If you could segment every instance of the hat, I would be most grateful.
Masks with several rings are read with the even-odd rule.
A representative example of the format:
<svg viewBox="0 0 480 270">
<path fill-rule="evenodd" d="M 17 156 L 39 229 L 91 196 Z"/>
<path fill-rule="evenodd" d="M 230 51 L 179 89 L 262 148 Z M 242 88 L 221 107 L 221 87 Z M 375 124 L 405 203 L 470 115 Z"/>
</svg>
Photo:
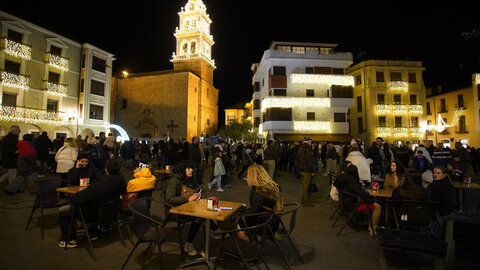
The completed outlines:
<svg viewBox="0 0 480 270">
<path fill-rule="evenodd" d="M 313 140 L 309 137 L 304 137 L 304 141 L 311 141 Z"/>
<path fill-rule="evenodd" d="M 150 165 L 148 164 L 143 163 L 139 163 L 137 167 L 141 170 L 145 168 L 150 168 Z"/>
<path fill-rule="evenodd" d="M 354 139 L 352 139 L 350 143 L 350 145 L 357 144 L 357 141 Z"/>
</svg>

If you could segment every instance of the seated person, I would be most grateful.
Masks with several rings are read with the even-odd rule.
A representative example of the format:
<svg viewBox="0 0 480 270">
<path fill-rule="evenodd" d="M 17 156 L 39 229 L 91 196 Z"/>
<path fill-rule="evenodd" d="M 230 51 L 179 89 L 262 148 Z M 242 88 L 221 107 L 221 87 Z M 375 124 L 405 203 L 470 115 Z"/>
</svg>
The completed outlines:
<svg viewBox="0 0 480 270">
<path fill-rule="evenodd" d="M 389 167 L 385 176 L 384 189 L 391 190 L 392 190 L 402 185 L 405 179 L 405 171 L 403 165 L 399 162 L 392 161 Z"/>
<path fill-rule="evenodd" d="M 455 189 L 449 179 L 447 169 L 441 166 L 436 166 L 433 171 L 434 179 L 433 183 L 430 185 L 429 189 L 431 193 L 431 197 L 432 201 L 437 201 L 438 203 L 434 210 L 434 213 L 437 218 L 441 218 L 447 215 L 451 214 L 456 204 Z"/>
<path fill-rule="evenodd" d="M 150 166 L 149 164 L 139 163 L 137 167 L 133 170 L 134 178 L 128 181 L 127 185 L 126 192 L 132 194 L 124 194 L 122 203 L 124 207 L 127 207 L 129 202 L 134 201 L 137 197 L 137 193 L 130 193 L 145 190 L 152 189 L 155 187 L 156 179 L 151 173 Z"/>
<path fill-rule="evenodd" d="M 451 181 L 458 182 L 463 182 L 465 177 L 465 176 L 460 167 L 455 161 L 452 161 L 448 163 L 447 166 L 448 175 Z"/>
<path fill-rule="evenodd" d="M 166 191 L 165 200 L 168 203 L 177 206 L 200 198 L 201 193 L 194 193 L 186 195 L 185 193 L 182 193 L 183 187 L 184 185 L 190 189 L 195 190 L 200 187 L 193 176 L 193 170 L 191 165 L 187 162 L 181 161 L 176 165 L 172 173 L 168 182 Z M 200 228 L 201 223 L 203 219 L 197 218 L 192 218 L 192 222 L 190 226 L 189 232 L 187 236 L 185 244 L 184 249 L 190 256 L 195 256 L 197 253 L 197 251 L 193 245 L 193 241 Z M 190 218 L 186 216 L 182 216 L 182 218 Z"/>
<path fill-rule="evenodd" d="M 345 173 L 338 176 L 334 183 L 334 184 L 340 192 L 342 190 L 349 193 L 357 195 L 369 201 L 373 201 L 373 197 L 369 196 L 368 192 L 363 189 L 359 179 L 358 170 L 355 165 L 351 164 L 346 168 Z M 375 231 L 378 226 L 378 222 L 381 212 L 381 206 L 376 202 L 374 203 L 368 203 L 368 210 L 367 207 L 367 203 L 361 203 L 355 211 L 358 212 L 364 212 L 368 211 L 372 212 L 372 224 Z M 347 195 L 343 197 L 343 205 L 347 211 L 353 210 L 358 201 L 357 197 Z M 375 234 L 373 233 L 369 225 L 369 231 L 371 235 Z"/>
<path fill-rule="evenodd" d="M 422 183 L 422 177 L 420 173 L 414 172 L 409 172 L 406 176 L 405 180 L 402 186 L 395 188 L 392 193 L 392 200 L 403 200 L 426 201 L 430 201 L 430 195 L 429 191 L 422 187 L 420 183 Z"/>
<path fill-rule="evenodd" d="M 59 208 L 58 212 L 58 216 L 61 232 L 61 239 L 58 245 L 63 248 L 66 246 L 70 248 L 77 247 L 78 243 L 76 239 L 76 232 L 75 227 L 71 221 L 72 216 L 75 212 L 75 206 L 82 206 L 82 211 L 84 215 L 86 222 L 96 221 L 98 217 L 100 201 L 107 198 L 124 194 L 126 190 L 124 178 L 120 171 L 121 167 L 121 161 L 118 159 L 111 159 L 106 162 L 105 175 L 84 189 L 72 195 L 70 203 Z M 93 241 L 98 238 L 98 228 L 94 227 L 89 229 L 89 233 Z"/>
<path fill-rule="evenodd" d="M 424 167 L 424 169 L 421 176 L 422 178 L 422 187 L 424 188 L 428 188 L 431 184 L 433 181 L 433 166 L 431 165 Z"/>
<path fill-rule="evenodd" d="M 67 182 L 67 186 L 79 186 L 81 178 L 86 178 L 89 180 L 89 184 L 91 184 L 98 180 L 101 176 L 101 174 L 95 166 L 89 162 L 89 158 L 88 153 L 84 152 L 79 152 L 75 166 L 68 171 Z"/>
</svg>

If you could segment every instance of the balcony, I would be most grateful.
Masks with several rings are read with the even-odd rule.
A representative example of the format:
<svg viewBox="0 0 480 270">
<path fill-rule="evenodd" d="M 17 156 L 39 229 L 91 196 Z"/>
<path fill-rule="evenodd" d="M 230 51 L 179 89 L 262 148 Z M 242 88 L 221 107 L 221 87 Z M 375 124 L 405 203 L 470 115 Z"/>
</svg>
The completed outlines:
<svg viewBox="0 0 480 270">
<path fill-rule="evenodd" d="M 47 94 L 49 95 L 62 97 L 66 97 L 67 95 L 67 85 L 61 84 L 56 82 L 44 81 L 46 84 Z"/>
<path fill-rule="evenodd" d="M 50 66 L 59 70 L 64 71 L 68 71 L 69 69 L 69 59 L 64 57 L 49 53 L 47 53 L 48 57 L 48 62 Z"/>
<path fill-rule="evenodd" d="M 49 111 L 40 109 L 21 107 L 16 107 L 10 106 L 0 105 L 0 120 L 5 121 L 15 121 L 28 123 L 33 124 L 63 125 L 67 124 L 66 121 L 67 120 L 65 112 Z"/>
<path fill-rule="evenodd" d="M 377 131 L 376 129 L 377 135 L 379 137 L 387 137 L 391 136 L 391 127 L 377 127 Z"/>
<path fill-rule="evenodd" d="M 407 137 L 408 135 L 408 128 L 406 127 L 394 127 L 393 129 L 393 133 L 395 137 Z"/>
<path fill-rule="evenodd" d="M 286 133 L 299 132 L 322 133 L 329 133 L 348 134 L 348 123 L 333 123 L 329 121 L 267 121 L 262 124 L 263 131 L 274 130 L 280 131 Z"/>
<path fill-rule="evenodd" d="M 419 127 L 410 127 L 409 131 L 409 135 L 412 137 L 424 137 L 425 135 L 425 133 L 423 129 Z"/>
<path fill-rule="evenodd" d="M 379 114 L 387 114 L 391 112 L 390 105 L 388 104 L 377 104 L 376 107 L 376 113 Z"/>
<path fill-rule="evenodd" d="M 9 40 L 6 38 L 2 38 L 1 45 L 6 54 L 26 60 L 30 60 L 31 58 L 31 45 L 28 45 Z"/>
<path fill-rule="evenodd" d="M 327 85 L 354 86 L 354 77 L 349 75 L 342 75 L 320 74 L 304 74 L 292 73 L 290 76 L 290 82 L 297 84 L 310 84 Z"/>
<path fill-rule="evenodd" d="M 407 112 L 407 105 L 403 104 L 393 104 L 392 106 L 392 110 L 393 114 L 399 115 L 400 114 L 406 114 Z"/>
<path fill-rule="evenodd" d="M 416 114 L 420 115 L 423 114 L 423 107 L 422 105 L 412 104 L 410 105 L 409 106 L 409 113 L 412 114 Z"/>
<path fill-rule="evenodd" d="M 389 89 L 391 90 L 395 90 L 408 92 L 408 83 L 405 81 L 390 81 L 389 84 Z"/>
<path fill-rule="evenodd" d="M 13 88 L 24 91 L 28 91 L 29 87 L 29 76 L 18 74 L 12 73 L 5 71 L 1 71 L 1 84 L 4 86 Z"/>
<path fill-rule="evenodd" d="M 326 98 L 304 97 L 272 97 L 268 97 L 264 98 L 261 104 L 261 110 L 264 111 L 269 108 L 288 108 L 303 107 L 326 108 L 331 108 L 331 102 L 330 98 Z"/>
<path fill-rule="evenodd" d="M 468 126 L 460 125 L 461 126 L 457 126 L 455 129 L 455 133 L 458 134 L 466 134 L 470 133 L 468 131 Z"/>
</svg>

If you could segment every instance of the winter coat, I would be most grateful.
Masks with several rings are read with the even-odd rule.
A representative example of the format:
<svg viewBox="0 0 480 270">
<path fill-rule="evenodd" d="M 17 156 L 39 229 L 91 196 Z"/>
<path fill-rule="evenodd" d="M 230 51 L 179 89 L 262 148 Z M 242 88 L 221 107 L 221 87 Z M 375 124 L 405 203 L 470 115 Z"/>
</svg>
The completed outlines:
<svg viewBox="0 0 480 270">
<path fill-rule="evenodd" d="M 12 168 L 16 168 L 17 166 L 17 160 L 18 154 L 14 153 L 17 151 L 18 135 L 14 135 L 13 133 L 8 133 L 3 140 L 1 146 L 1 158 L 3 167 L 7 169 Z"/>
<path fill-rule="evenodd" d="M 38 158 L 41 160 L 47 160 L 48 158 L 49 151 L 52 145 L 52 141 L 49 139 L 47 135 L 41 135 L 36 139 L 35 139 L 33 144 L 37 152 Z"/>
<path fill-rule="evenodd" d="M 189 156 L 188 158 L 190 162 L 195 162 L 200 163 L 202 159 L 202 156 L 200 150 L 199 144 L 192 144 L 189 146 L 189 150 L 188 152 Z"/>
<path fill-rule="evenodd" d="M 400 176 L 398 182 L 399 183 L 395 186 L 393 173 L 387 173 L 385 176 L 384 189 L 392 190 L 394 189 L 402 186 L 405 180 L 405 176 Z"/>
<path fill-rule="evenodd" d="M 67 184 L 70 186 L 78 186 L 80 183 L 80 178 L 88 178 L 90 184 L 94 183 L 102 177 L 102 175 L 93 164 L 89 163 L 85 168 L 77 168 L 75 167 L 71 168 L 68 172 L 67 180 Z"/>
<path fill-rule="evenodd" d="M 430 186 L 429 189 L 431 193 L 431 197 L 432 201 L 437 201 L 438 205 L 434 206 L 434 211 L 441 216 L 449 215 L 453 210 L 456 204 L 456 198 L 455 189 L 448 178 L 447 176 L 441 180 L 434 180 Z"/>
<path fill-rule="evenodd" d="M 218 156 L 215 160 L 214 175 L 215 176 L 224 175 L 226 174 L 225 169 L 223 165 L 222 159 L 219 157 Z"/>
<path fill-rule="evenodd" d="M 173 173 L 168 181 L 165 199 L 166 202 L 175 205 L 180 205 L 184 203 L 188 202 L 188 198 L 184 198 L 181 194 L 183 184 L 184 185 L 191 189 L 197 189 L 198 185 L 195 179 L 195 177 L 191 177 L 187 179 L 182 175 L 178 173 Z"/>
<path fill-rule="evenodd" d="M 37 155 L 35 150 L 31 142 L 26 140 L 18 141 L 17 147 L 19 151 L 17 162 L 17 174 L 23 176 L 29 175 L 33 173 L 38 171 L 37 166 Z"/>
<path fill-rule="evenodd" d="M 313 173 L 314 171 L 314 165 L 313 152 L 311 147 L 308 143 L 304 143 L 299 147 L 296 158 L 298 166 L 300 172 Z"/>
<path fill-rule="evenodd" d="M 348 155 L 346 159 L 346 161 L 350 161 L 351 163 L 357 167 L 359 173 L 359 177 L 362 181 L 363 180 L 371 182 L 371 177 L 370 166 L 367 160 L 363 154 L 361 152 L 357 151 L 351 151 Z"/>
<path fill-rule="evenodd" d="M 373 201 L 371 196 L 363 189 L 360 182 L 350 175 L 346 174 L 342 174 L 336 178 L 333 184 L 339 191 L 342 190 L 346 192 L 360 196 L 360 197 L 370 199 L 368 200 Z M 352 196 L 347 195 L 343 197 L 343 201 L 345 209 L 350 210 L 354 208 L 358 201 L 358 197 Z"/>
<path fill-rule="evenodd" d="M 155 186 L 156 180 L 155 176 L 152 175 L 150 170 L 149 168 L 145 168 L 132 175 L 135 177 L 127 183 L 126 193 L 135 192 L 143 190 L 153 189 Z M 135 194 L 128 194 L 123 197 L 123 202 L 124 206 L 128 205 L 129 202 L 135 200 L 137 196 L 137 194 L 133 193 Z"/>
<path fill-rule="evenodd" d="M 78 154 L 78 150 L 74 147 L 68 145 L 70 144 L 66 143 L 65 143 L 63 147 L 60 148 L 57 152 L 55 156 L 55 160 L 57 161 L 57 167 L 56 172 L 59 173 L 67 173 L 71 168 L 75 166 L 75 163 L 77 159 Z"/>
</svg>

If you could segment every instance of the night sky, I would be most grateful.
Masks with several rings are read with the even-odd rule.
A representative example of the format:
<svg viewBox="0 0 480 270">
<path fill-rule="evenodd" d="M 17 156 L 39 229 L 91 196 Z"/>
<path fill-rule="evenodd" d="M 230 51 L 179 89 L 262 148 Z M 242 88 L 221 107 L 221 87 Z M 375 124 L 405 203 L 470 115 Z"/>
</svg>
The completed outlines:
<svg viewBox="0 0 480 270">
<path fill-rule="evenodd" d="M 214 86 L 220 90 L 219 104 L 219 125 L 223 120 L 223 109 L 241 101 L 251 100 L 251 64 L 259 61 L 272 40 L 289 41 L 337 43 L 339 51 L 351 51 L 356 61 L 367 59 L 413 60 L 422 61 L 426 70 L 423 75 L 426 87 L 431 88 L 441 84 L 447 90 L 471 86 L 471 73 L 480 73 L 480 1 L 448 1 L 442 4 L 437 1 L 366 1 L 354 4 L 347 1 L 295 1 L 251 0 L 238 1 L 228 0 L 203 0 L 212 21 L 211 30 L 215 43 L 211 51 L 217 67 L 214 73 Z M 178 13 L 188 0 L 129 1 L 131 2 L 91 0 L 76 2 L 73 7 L 67 7 L 69 1 L 2 1 L 1 10 L 81 43 L 89 43 L 116 55 L 118 59 L 113 63 L 114 75 L 119 75 L 123 69 L 131 73 L 172 69 L 173 65 L 169 61 L 176 47 L 174 33 L 179 21 Z M 431 2 L 435 5 L 421 4 Z"/>
</svg>

